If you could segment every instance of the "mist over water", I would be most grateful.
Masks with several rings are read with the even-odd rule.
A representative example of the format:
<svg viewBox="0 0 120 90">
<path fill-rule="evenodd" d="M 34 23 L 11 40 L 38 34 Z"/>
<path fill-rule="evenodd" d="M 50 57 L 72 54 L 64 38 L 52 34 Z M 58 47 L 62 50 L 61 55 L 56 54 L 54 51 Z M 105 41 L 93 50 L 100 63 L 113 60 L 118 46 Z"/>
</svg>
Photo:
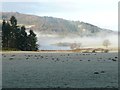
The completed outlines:
<svg viewBox="0 0 120 90">
<path fill-rule="evenodd" d="M 102 48 L 100 47 L 104 48 L 103 43 L 104 40 L 109 40 L 111 44 L 108 46 L 112 48 L 117 48 L 118 46 L 118 35 L 112 35 L 101 37 L 82 37 L 78 36 L 72 37 L 66 37 L 68 36 L 64 37 L 60 37 L 59 35 L 49 34 L 42 34 L 38 33 L 37 35 L 39 47 L 40 50 L 69 50 L 70 48 L 70 46 L 59 46 L 55 44 L 60 43 L 79 43 L 77 44 L 81 43 L 81 47 L 84 48 Z"/>
</svg>

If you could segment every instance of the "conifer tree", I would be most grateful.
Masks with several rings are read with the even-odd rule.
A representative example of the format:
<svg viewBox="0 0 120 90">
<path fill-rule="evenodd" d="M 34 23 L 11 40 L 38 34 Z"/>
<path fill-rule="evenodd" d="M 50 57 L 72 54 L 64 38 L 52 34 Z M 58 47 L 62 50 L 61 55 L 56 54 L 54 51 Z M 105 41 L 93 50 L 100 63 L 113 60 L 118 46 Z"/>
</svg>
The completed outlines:
<svg viewBox="0 0 120 90">
<path fill-rule="evenodd" d="M 18 41 L 17 44 L 19 49 L 24 51 L 28 49 L 26 48 L 27 46 L 27 34 L 25 30 L 26 30 L 25 26 L 22 26 L 20 30 L 20 32 L 18 32 L 19 36 L 17 40 Z"/>
<path fill-rule="evenodd" d="M 6 31 L 5 32 L 6 29 L 6 22 L 7 21 L 3 20 L 2 25 L 2 47 L 6 47 L 6 35 L 5 37 Z"/>
<path fill-rule="evenodd" d="M 21 50 L 25 51 L 27 50 L 31 51 L 35 50 L 34 51 L 38 50 L 38 45 L 35 43 L 37 43 L 37 39 L 36 34 L 32 31 L 34 30 L 30 30 L 30 34 L 28 35 L 27 35 L 25 26 L 19 27 L 21 26 L 17 26 L 17 20 L 13 15 L 10 19 L 10 24 L 9 21 L 5 22 L 7 21 L 3 20 L 2 27 L 2 47 L 7 48 L 12 48 Z"/>
<path fill-rule="evenodd" d="M 39 50 L 38 49 L 38 45 L 36 44 L 37 40 L 36 35 L 33 31 L 34 30 L 30 30 L 29 32 L 30 34 L 28 36 L 28 50 L 33 51 Z"/>
</svg>

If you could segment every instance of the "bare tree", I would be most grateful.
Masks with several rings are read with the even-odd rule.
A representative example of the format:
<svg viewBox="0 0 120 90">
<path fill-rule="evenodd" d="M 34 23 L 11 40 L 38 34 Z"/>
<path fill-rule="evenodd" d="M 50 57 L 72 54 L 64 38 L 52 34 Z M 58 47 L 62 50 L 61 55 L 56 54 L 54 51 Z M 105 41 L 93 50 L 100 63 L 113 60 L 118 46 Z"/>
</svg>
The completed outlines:
<svg viewBox="0 0 120 90">
<path fill-rule="evenodd" d="M 107 49 L 110 44 L 111 44 L 109 40 L 107 39 L 103 41 L 103 47 L 104 45 Z"/>
<path fill-rule="evenodd" d="M 80 49 L 80 48 L 82 44 L 81 43 L 77 44 L 78 43 L 72 43 L 70 46 L 70 47 L 72 50 L 79 49 Z"/>
</svg>

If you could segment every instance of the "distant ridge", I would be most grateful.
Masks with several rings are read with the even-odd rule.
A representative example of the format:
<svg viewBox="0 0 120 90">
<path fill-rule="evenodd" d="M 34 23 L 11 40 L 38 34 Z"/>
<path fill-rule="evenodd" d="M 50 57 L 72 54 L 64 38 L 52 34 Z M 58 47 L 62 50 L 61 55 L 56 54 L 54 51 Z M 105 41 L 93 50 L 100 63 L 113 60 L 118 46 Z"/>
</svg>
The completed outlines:
<svg viewBox="0 0 120 90">
<path fill-rule="evenodd" d="M 36 31 L 41 33 L 48 34 L 56 34 L 65 36 L 68 35 L 68 36 L 71 35 L 88 36 L 101 36 L 99 37 L 112 34 L 117 34 L 117 32 L 111 30 L 105 29 L 103 29 L 94 25 L 88 23 L 77 21 L 72 21 L 59 18 L 49 17 L 45 16 L 43 17 L 34 15 L 24 14 L 17 12 L 0 12 L 0 14 L 4 19 L 9 20 L 9 19 L 11 16 L 15 16 L 17 18 L 18 22 L 18 24 L 23 25 L 24 25 L 28 28 L 31 28 Z"/>
</svg>

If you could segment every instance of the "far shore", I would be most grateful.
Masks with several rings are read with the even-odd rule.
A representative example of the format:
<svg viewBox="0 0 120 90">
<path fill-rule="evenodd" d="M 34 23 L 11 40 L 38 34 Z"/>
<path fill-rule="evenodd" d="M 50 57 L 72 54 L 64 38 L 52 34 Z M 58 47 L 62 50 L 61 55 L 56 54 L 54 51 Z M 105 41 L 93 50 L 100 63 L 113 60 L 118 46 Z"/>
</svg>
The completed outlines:
<svg viewBox="0 0 120 90">
<path fill-rule="evenodd" d="M 87 52 L 76 50 L 40 50 L 38 51 L 0 51 L 0 53 L 104 53 L 100 51 L 94 52 L 90 52 L 92 51 Z M 118 53 L 118 50 L 111 50 L 107 53 L 111 53 L 114 52 Z"/>
</svg>

